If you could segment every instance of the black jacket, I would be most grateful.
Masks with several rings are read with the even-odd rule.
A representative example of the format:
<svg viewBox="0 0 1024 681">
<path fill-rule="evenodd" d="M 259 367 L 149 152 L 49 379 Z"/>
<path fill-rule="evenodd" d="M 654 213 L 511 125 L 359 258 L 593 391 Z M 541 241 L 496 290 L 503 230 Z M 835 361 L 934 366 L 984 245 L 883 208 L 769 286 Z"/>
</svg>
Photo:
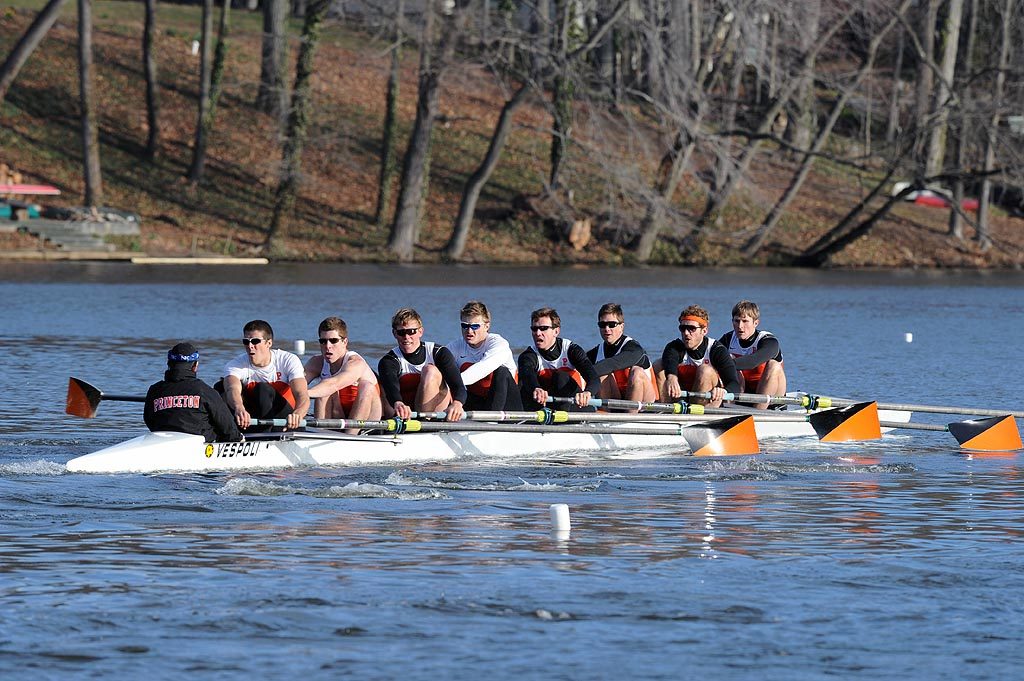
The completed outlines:
<svg viewBox="0 0 1024 681">
<path fill-rule="evenodd" d="M 242 436 L 228 407 L 219 393 L 197 377 L 189 364 L 173 364 L 165 373 L 164 380 L 154 384 L 148 390 L 144 411 L 145 423 L 151 431 L 169 431 L 203 435 L 207 442 L 241 440 Z"/>
</svg>

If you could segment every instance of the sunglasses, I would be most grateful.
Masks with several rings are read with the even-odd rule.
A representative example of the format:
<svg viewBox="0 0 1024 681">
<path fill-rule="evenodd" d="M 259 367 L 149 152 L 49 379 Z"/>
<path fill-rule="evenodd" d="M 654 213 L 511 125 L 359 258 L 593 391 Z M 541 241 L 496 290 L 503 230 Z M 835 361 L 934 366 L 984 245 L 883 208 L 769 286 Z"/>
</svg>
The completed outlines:
<svg viewBox="0 0 1024 681">
<path fill-rule="evenodd" d="M 411 336 L 420 331 L 421 327 L 411 328 L 393 329 L 393 331 L 396 336 L 405 337 Z"/>
<path fill-rule="evenodd" d="M 261 338 L 242 338 L 241 343 L 246 346 L 251 345 L 255 346 L 261 344 L 265 340 Z"/>
<path fill-rule="evenodd" d="M 530 327 L 532 332 L 539 332 L 537 331 L 545 332 L 555 327 L 548 325 L 536 325 Z"/>
<path fill-rule="evenodd" d="M 680 332 L 685 333 L 689 332 L 690 333 L 696 333 L 700 329 L 705 328 L 700 326 L 686 325 L 681 325 L 677 328 L 679 328 Z"/>
<path fill-rule="evenodd" d="M 329 342 L 332 346 L 346 339 L 339 337 L 335 338 L 319 338 L 319 343 L 322 345 L 327 345 Z"/>
<path fill-rule="evenodd" d="M 462 330 L 478 330 L 483 325 L 480 323 L 470 323 L 462 322 L 460 323 Z"/>
<path fill-rule="evenodd" d="M 597 324 L 599 328 L 605 329 L 616 328 L 624 322 L 616 321 L 598 321 Z"/>
</svg>

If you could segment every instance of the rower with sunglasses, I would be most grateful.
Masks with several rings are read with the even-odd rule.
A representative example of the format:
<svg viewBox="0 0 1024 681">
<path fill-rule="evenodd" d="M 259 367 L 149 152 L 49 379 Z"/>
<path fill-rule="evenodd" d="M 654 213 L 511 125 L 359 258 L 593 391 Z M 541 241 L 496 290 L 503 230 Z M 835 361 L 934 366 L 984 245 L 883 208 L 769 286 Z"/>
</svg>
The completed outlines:
<svg viewBox="0 0 1024 681">
<path fill-rule="evenodd" d="M 586 353 L 600 378 L 600 397 L 606 399 L 622 399 L 641 402 L 654 402 L 658 400 L 657 383 L 652 363 L 645 350 L 638 342 L 625 334 L 624 315 L 621 306 L 615 303 L 605 303 L 599 310 L 597 323 L 603 342 Z"/>
<path fill-rule="evenodd" d="M 491 317 L 487 307 L 481 301 L 470 301 L 460 310 L 461 338 L 448 344 L 447 348 L 451 351 L 461 372 L 461 378 L 468 392 L 465 410 L 522 411 L 522 403 L 516 377 L 517 367 L 508 341 L 496 333 L 490 333 Z"/>
<path fill-rule="evenodd" d="M 339 317 L 333 316 L 324 319 L 319 325 L 318 334 L 321 353 L 307 361 L 305 368 L 305 379 L 313 384 L 309 391 L 310 397 L 314 399 L 314 417 L 319 418 L 367 420 L 379 420 L 382 414 L 382 405 L 377 377 L 363 357 L 354 351 L 349 350 L 347 324 Z"/>
<path fill-rule="evenodd" d="M 575 410 L 595 410 L 587 405 L 591 397 L 596 395 L 600 389 L 600 379 L 585 351 L 582 347 L 568 339 L 560 338 L 560 318 L 556 310 L 548 306 L 531 312 L 531 328 L 533 345 L 521 354 L 518 359 L 520 390 L 524 406 L 529 409 L 540 409 L 545 407 L 549 396 L 573 398 Z"/>
<path fill-rule="evenodd" d="M 409 419 L 413 410 L 420 412 L 433 412 L 444 410 L 448 421 L 457 421 L 463 417 L 463 406 L 466 401 L 467 392 L 454 357 L 448 348 L 423 339 L 423 322 L 417 311 L 411 308 L 401 308 L 391 317 L 392 333 L 398 343 L 378 362 L 378 375 L 385 399 L 384 410 L 386 416 L 396 415 L 403 419 Z"/>
<path fill-rule="evenodd" d="M 661 360 L 663 379 L 661 393 L 662 399 L 679 400 L 683 391 L 698 392 L 710 392 L 712 400 L 689 398 L 690 402 L 720 407 L 726 392 L 733 393 L 739 392 L 740 386 L 735 363 L 727 347 L 716 340 L 707 337 L 709 316 L 705 309 L 697 305 L 691 305 L 681 312 L 679 318 L 680 337 L 668 343 L 664 349 Z"/>
<path fill-rule="evenodd" d="M 287 419 L 286 431 L 299 428 L 309 409 L 308 387 L 301 362 L 296 354 L 273 348 L 273 329 L 265 320 L 253 320 L 244 325 L 242 343 L 245 351 L 227 363 L 222 384 L 226 402 L 234 414 L 237 425 L 244 430 L 250 430 L 251 419 Z"/>
</svg>

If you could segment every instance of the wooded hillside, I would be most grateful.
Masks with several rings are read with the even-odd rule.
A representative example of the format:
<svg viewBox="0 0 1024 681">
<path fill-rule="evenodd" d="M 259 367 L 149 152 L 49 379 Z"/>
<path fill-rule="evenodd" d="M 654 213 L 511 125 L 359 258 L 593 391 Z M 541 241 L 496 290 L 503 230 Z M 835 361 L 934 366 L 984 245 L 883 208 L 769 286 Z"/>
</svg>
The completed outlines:
<svg viewBox="0 0 1024 681">
<path fill-rule="evenodd" d="M 106 205 L 140 214 L 143 236 L 121 246 L 152 253 L 212 252 L 296 260 L 933 267 L 1019 267 L 1024 259 L 1024 222 L 1008 213 L 1023 211 L 1021 24 L 1018 0 L 753 0 L 746 2 L 636 0 L 552 1 L 539 5 L 474 0 L 362 3 L 267 0 L 264 8 L 131 2 L 16 0 L 0 7 L 0 159 L 32 180 L 58 185 L 65 205 Z M 928 187 L 931 203 L 979 197 L 981 210 L 953 210 L 907 202 Z"/>
</svg>

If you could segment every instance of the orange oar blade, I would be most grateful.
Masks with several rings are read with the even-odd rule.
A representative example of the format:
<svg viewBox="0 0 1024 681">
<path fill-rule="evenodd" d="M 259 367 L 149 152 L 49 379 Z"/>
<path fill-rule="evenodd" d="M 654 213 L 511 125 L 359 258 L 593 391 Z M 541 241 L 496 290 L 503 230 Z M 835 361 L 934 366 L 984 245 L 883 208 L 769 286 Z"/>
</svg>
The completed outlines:
<svg viewBox="0 0 1024 681">
<path fill-rule="evenodd" d="M 820 440 L 826 442 L 837 442 L 881 439 L 881 431 L 878 415 L 877 402 L 865 402 L 846 407 L 829 409 L 811 414 L 810 421 Z"/>
<path fill-rule="evenodd" d="M 72 377 L 69 380 L 65 410 L 67 414 L 87 418 L 93 418 L 96 414 L 101 398 L 101 392 L 93 386 L 86 382 Z"/>
<path fill-rule="evenodd" d="M 754 416 L 744 415 L 715 420 L 707 423 L 696 424 L 686 427 L 682 432 L 694 456 L 747 455 L 760 453 L 760 449 L 755 430 Z"/>
<path fill-rule="evenodd" d="M 962 447 L 966 449 L 989 451 L 1007 451 L 1024 448 L 1015 420 L 1012 416 L 1008 415 L 952 423 L 948 424 L 948 429 Z"/>
</svg>

